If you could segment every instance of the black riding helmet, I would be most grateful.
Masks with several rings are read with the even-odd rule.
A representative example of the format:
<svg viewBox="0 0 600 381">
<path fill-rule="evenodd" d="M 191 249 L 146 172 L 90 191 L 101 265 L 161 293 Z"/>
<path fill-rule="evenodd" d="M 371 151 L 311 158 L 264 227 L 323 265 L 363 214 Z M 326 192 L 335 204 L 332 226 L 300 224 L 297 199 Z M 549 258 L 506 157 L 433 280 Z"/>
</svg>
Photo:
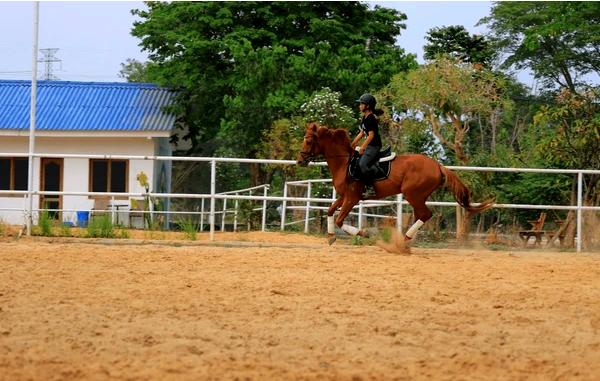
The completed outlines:
<svg viewBox="0 0 600 381">
<path fill-rule="evenodd" d="M 363 103 L 368 105 L 371 110 L 374 110 L 377 102 L 376 101 L 375 97 L 369 93 L 364 93 L 366 94 L 361 95 L 359 99 L 355 101 L 358 103 Z"/>
</svg>

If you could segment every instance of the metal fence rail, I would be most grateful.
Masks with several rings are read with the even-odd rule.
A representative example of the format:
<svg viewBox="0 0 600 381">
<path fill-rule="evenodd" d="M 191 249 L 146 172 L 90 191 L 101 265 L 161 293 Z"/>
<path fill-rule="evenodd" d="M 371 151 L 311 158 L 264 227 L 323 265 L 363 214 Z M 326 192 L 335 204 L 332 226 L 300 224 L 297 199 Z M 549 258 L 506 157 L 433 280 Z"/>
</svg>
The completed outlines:
<svg viewBox="0 0 600 381">
<path fill-rule="evenodd" d="M 60 192 L 41 191 L 31 189 L 27 191 L 0 191 L 0 197 L 6 194 L 27 196 L 28 201 L 35 195 L 57 195 L 61 196 L 75 195 L 121 197 L 136 197 L 210 199 L 209 219 L 210 229 L 210 240 L 214 241 L 215 221 L 215 214 L 225 214 L 226 207 L 220 213 L 215 210 L 215 200 L 222 199 L 263 201 L 263 230 L 264 228 L 266 201 L 282 201 L 282 227 L 284 227 L 286 203 L 292 201 L 306 202 L 305 210 L 310 211 L 311 203 L 331 203 L 335 196 L 335 190 L 332 198 L 294 197 L 287 197 L 287 186 L 305 184 L 310 189 L 312 182 L 326 182 L 331 180 L 325 179 L 303 180 L 285 183 L 283 197 L 266 195 L 269 189 L 266 185 L 234 191 L 220 193 L 216 193 L 216 181 L 217 163 L 247 163 L 281 165 L 295 165 L 296 161 L 290 160 L 250 159 L 240 158 L 192 157 L 161 156 L 119 155 L 49 154 L 45 153 L 37 153 L 32 156 L 38 158 L 49 157 L 99 159 L 146 160 L 201 162 L 207 162 L 211 163 L 210 194 L 153 193 L 77 192 L 64 191 Z M 583 174 L 600 174 L 600 170 L 556 169 L 530 168 L 463 167 L 457 166 L 446 166 L 450 169 L 460 171 L 505 172 L 567 174 L 574 174 L 578 175 L 577 186 L 577 205 L 534 205 L 512 204 L 495 204 L 494 208 L 550 209 L 563 210 L 576 210 L 577 214 L 576 222 L 577 228 L 577 251 L 581 252 L 582 212 L 587 210 L 594 211 L 600 211 L 600 206 L 583 206 Z M 263 195 L 240 195 L 240 193 L 263 187 Z M 0 153 L 0 157 L 30 157 L 25 153 Z M 428 202 L 427 205 L 442 206 L 457 206 L 455 202 Z M 33 211 L 40 210 L 32 208 L 31 204 L 25 212 L 28 219 L 32 219 Z M 395 201 L 386 201 L 398 204 L 400 212 L 405 202 L 399 198 Z M 327 166 L 325 162 L 309 163 L 315 166 Z"/>
</svg>

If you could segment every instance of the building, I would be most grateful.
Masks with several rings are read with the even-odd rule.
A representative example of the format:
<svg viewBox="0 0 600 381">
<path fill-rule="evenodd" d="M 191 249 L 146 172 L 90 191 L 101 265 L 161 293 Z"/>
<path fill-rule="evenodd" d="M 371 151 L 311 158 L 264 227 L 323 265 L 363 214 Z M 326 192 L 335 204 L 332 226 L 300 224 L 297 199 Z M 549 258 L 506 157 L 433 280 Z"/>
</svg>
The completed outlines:
<svg viewBox="0 0 600 381">
<path fill-rule="evenodd" d="M 60 157 L 64 154 L 80 154 L 150 156 L 154 155 L 171 156 L 169 140 L 176 117 L 164 111 L 164 107 L 171 104 L 174 94 L 170 91 L 152 84 L 51 81 L 37 81 L 37 110 L 35 140 L 35 153 L 51 155 L 33 160 L 33 190 L 77 192 L 144 192 L 136 177 L 142 171 L 147 175 L 152 192 L 170 192 L 171 163 L 166 161 L 93 159 Z M 31 81 L 0 80 L 0 191 L 27 190 L 28 168 L 28 159 L 11 154 L 28 154 L 29 137 Z M 106 209 L 109 205 L 109 197 L 67 195 L 61 196 L 44 196 L 34 196 L 34 209 L 41 208 L 68 210 L 58 215 L 64 221 L 76 222 L 76 211 Z M 0 196 L 0 221 L 9 224 L 24 224 L 26 216 L 24 212 L 29 204 L 23 195 L 10 195 L 3 192 Z M 131 204 L 130 197 L 117 197 L 121 203 Z"/>
</svg>

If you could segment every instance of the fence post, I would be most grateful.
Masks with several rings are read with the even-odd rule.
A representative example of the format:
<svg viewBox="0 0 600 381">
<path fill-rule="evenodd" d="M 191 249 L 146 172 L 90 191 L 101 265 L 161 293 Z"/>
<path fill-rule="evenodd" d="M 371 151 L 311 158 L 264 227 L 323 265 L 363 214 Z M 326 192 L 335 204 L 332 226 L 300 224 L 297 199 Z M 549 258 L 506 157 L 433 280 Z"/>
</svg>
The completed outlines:
<svg viewBox="0 0 600 381">
<path fill-rule="evenodd" d="M 152 199 L 148 195 L 148 202 L 150 217 L 150 222 L 151 226 L 149 226 L 149 229 L 152 229 L 154 224 L 154 218 L 153 220 L 154 215 L 153 210 L 154 212 Z"/>
<path fill-rule="evenodd" d="M 201 205 L 200 222 L 200 231 L 203 231 L 204 217 L 204 197 L 202 197 L 201 200 Z"/>
<path fill-rule="evenodd" d="M 305 224 L 304 233 L 308 233 L 309 231 L 309 225 L 310 205 L 310 201 L 306 201 L 305 218 Z M 307 188 L 307 199 L 311 199 L 311 184 L 312 184 L 309 180 Z"/>
<path fill-rule="evenodd" d="M 267 203 L 267 199 L 263 200 L 262 222 L 262 231 L 265 232 L 266 219 Z M 267 197 L 268 195 L 269 186 L 267 185 L 265 185 L 264 190 L 264 196 Z"/>
<path fill-rule="evenodd" d="M 281 231 L 284 231 L 285 227 L 285 222 L 286 212 L 287 202 L 285 199 L 286 197 L 287 199 L 288 185 L 286 181 L 284 184 L 283 198 L 284 197 L 282 204 L 281 215 Z"/>
<path fill-rule="evenodd" d="M 577 253 L 581 252 L 582 248 L 582 204 L 583 182 L 583 173 L 579 171 L 578 176 L 577 202 Z"/>
<path fill-rule="evenodd" d="M 115 223 L 115 199 L 113 195 L 111 198 L 111 224 L 114 225 Z"/>
<path fill-rule="evenodd" d="M 252 215 L 254 211 L 253 209 L 254 209 L 252 204 L 253 200 L 250 200 L 251 206 L 250 210 L 250 214 L 247 221 L 247 231 L 251 231 L 250 230 Z M 249 190 L 249 196 L 252 196 L 252 190 Z"/>
<path fill-rule="evenodd" d="M 223 204 L 222 217 L 221 232 L 224 232 L 225 230 L 225 221 L 226 215 L 227 199 L 223 199 Z"/>
<path fill-rule="evenodd" d="M 358 229 L 360 230 L 362 229 L 363 221 L 363 200 L 359 201 L 359 205 L 358 222 Z"/>
<path fill-rule="evenodd" d="M 216 177 L 216 161 L 212 159 L 211 164 L 211 179 L 210 190 L 211 194 L 210 207 L 210 218 L 209 216 L 210 231 L 209 238 L 210 236 L 210 241 L 214 241 L 215 221 L 215 199 Z"/>
<path fill-rule="evenodd" d="M 403 226 L 403 206 L 402 204 L 403 200 L 403 196 L 401 193 L 397 195 L 397 231 L 402 234 Z"/>
<path fill-rule="evenodd" d="M 239 201 L 237 198 L 235 201 L 234 219 L 233 227 L 233 231 L 236 232 L 237 230 L 237 221 L 238 213 Z M 235 193 L 236 196 L 240 194 L 236 193 Z"/>
</svg>

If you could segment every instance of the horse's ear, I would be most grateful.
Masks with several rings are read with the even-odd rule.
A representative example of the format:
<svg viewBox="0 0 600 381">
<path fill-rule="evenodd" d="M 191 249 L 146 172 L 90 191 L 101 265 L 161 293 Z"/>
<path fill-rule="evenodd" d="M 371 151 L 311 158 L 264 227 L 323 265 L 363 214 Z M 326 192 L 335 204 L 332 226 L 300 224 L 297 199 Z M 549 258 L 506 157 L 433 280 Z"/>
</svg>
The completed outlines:
<svg viewBox="0 0 600 381">
<path fill-rule="evenodd" d="M 308 126 L 308 130 L 315 132 L 318 130 L 318 126 L 315 122 L 311 122 Z"/>
</svg>

